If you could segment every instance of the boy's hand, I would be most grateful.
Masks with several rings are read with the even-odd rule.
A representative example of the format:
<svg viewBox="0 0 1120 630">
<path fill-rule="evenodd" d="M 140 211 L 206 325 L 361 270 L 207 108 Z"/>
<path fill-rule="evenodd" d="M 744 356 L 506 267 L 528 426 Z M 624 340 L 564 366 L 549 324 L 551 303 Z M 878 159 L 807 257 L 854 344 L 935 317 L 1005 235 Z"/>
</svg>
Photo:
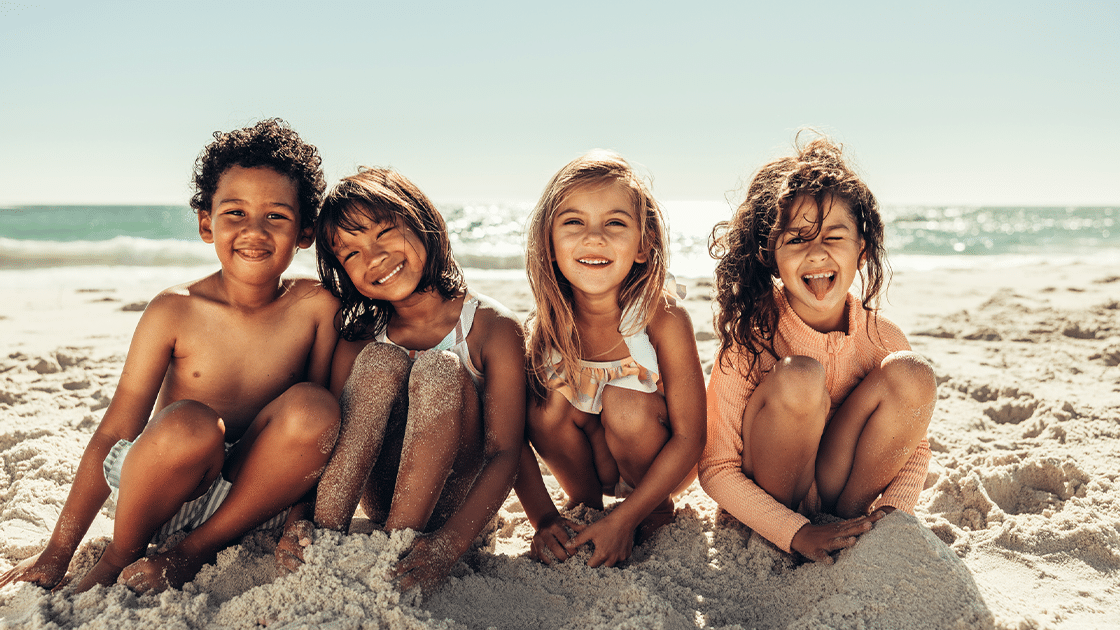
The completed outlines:
<svg viewBox="0 0 1120 630">
<path fill-rule="evenodd" d="M 404 593 L 419 586 L 426 597 L 440 584 L 444 581 L 462 554 L 458 546 L 438 531 L 432 534 L 418 534 L 411 547 L 399 561 L 390 573 L 389 578 L 396 581 L 399 590 Z"/>
<path fill-rule="evenodd" d="M 30 582 L 48 590 L 56 587 L 62 581 L 68 567 L 70 558 L 59 557 L 53 554 L 49 554 L 49 549 L 41 553 L 27 558 L 20 562 L 0 577 L 0 587 L 19 581 Z"/>
<path fill-rule="evenodd" d="M 819 525 L 806 524 L 795 535 L 791 543 L 791 549 L 812 560 L 826 564 L 832 564 L 834 560 L 830 553 L 851 547 L 857 542 L 859 536 L 871 530 L 872 524 L 884 516 L 883 512 L 878 510 L 869 515 L 839 522 Z"/>
<path fill-rule="evenodd" d="M 562 562 L 575 553 L 570 551 L 565 547 L 569 540 L 568 529 L 580 533 L 588 526 L 560 517 L 559 512 L 544 518 L 537 529 L 531 542 L 529 553 L 530 557 L 547 565 L 551 564 L 554 560 Z"/>
<path fill-rule="evenodd" d="M 314 524 L 309 520 L 300 520 L 286 527 L 275 549 L 275 554 L 278 570 L 283 574 L 294 572 L 304 565 L 303 550 L 313 542 Z"/>
<path fill-rule="evenodd" d="M 608 516 L 583 528 L 576 536 L 565 544 L 566 551 L 572 556 L 579 547 L 589 542 L 594 543 L 595 550 L 588 562 L 588 566 L 594 568 L 602 565 L 610 567 L 630 557 L 634 544 L 635 529 L 614 524 L 609 514 Z"/>
</svg>

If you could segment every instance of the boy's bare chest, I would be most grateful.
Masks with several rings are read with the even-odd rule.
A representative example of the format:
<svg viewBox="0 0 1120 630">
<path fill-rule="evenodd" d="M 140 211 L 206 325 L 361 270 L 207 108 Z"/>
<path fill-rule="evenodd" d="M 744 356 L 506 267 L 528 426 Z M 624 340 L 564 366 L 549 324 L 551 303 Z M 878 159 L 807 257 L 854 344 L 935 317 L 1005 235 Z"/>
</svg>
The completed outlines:
<svg viewBox="0 0 1120 630">
<path fill-rule="evenodd" d="M 229 431 L 237 433 L 257 416 L 262 408 L 294 384 L 305 380 L 309 356 L 314 342 L 316 331 L 312 320 L 289 311 L 284 311 L 251 317 L 225 312 L 222 317 L 205 318 L 178 334 L 162 393 L 174 400 L 189 398 L 207 403 L 225 419 Z"/>
</svg>

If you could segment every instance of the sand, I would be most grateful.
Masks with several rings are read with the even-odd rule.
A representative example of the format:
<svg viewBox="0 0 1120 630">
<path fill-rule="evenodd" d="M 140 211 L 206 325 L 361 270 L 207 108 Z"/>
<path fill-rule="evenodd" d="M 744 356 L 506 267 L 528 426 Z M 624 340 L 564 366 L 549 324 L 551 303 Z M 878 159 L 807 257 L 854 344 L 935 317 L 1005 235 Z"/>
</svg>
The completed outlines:
<svg viewBox="0 0 1120 630">
<path fill-rule="evenodd" d="M 934 459 L 915 517 L 899 512 L 885 518 L 831 566 L 797 562 L 742 526 L 717 517 L 715 505 L 695 483 L 678 502 L 679 516 L 621 567 L 588 569 L 586 551 L 559 566 L 545 567 L 526 557 L 532 532 L 514 495 L 439 591 L 425 601 L 396 592 L 383 575 L 412 537 L 408 531 L 388 536 L 357 520 L 358 534 L 319 533 L 307 552 L 308 563 L 296 574 L 279 575 L 272 562 L 275 532 L 255 532 L 230 548 L 181 590 L 138 597 L 120 585 L 79 595 L 20 584 L 0 588 L 0 627 L 25 628 L 616 628 L 1120 628 L 1120 455 L 1115 447 L 1120 431 L 1120 276 L 1105 265 L 1054 264 L 985 269 L 896 272 L 885 310 L 936 368 L 940 396 L 929 433 Z M 202 270 L 104 269 L 104 275 L 70 274 L 63 269 L 0 273 L 0 572 L 43 548 L 66 497 L 80 454 L 113 393 L 140 305 L 164 286 L 202 275 Z M 715 354 L 708 281 L 690 279 L 687 301 L 707 371 Z M 532 304 L 523 279 L 471 279 L 472 289 L 496 298 L 523 316 Z M 112 530 L 112 501 L 108 502 L 71 567 L 77 574 L 89 568 Z M 603 514 L 579 508 L 569 516 L 591 521 Z M 545 477 L 555 497 L 561 496 L 553 477 Z"/>
</svg>

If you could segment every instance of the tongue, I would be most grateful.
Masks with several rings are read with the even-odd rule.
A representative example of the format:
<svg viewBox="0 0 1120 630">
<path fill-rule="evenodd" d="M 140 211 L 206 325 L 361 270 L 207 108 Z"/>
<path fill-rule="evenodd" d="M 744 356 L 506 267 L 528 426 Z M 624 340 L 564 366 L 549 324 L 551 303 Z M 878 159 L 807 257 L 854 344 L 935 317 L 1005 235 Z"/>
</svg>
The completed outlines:
<svg viewBox="0 0 1120 630">
<path fill-rule="evenodd" d="M 821 277 L 819 278 L 807 278 L 805 281 L 808 287 L 818 300 L 823 299 L 832 283 L 832 277 Z"/>
</svg>

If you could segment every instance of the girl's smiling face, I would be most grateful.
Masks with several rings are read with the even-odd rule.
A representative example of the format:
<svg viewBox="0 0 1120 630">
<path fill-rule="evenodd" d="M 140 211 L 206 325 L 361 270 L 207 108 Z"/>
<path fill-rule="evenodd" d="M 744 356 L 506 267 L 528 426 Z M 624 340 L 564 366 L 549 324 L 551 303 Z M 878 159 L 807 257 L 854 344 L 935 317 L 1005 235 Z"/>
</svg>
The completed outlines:
<svg viewBox="0 0 1120 630">
<path fill-rule="evenodd" d="M 415 292 L 423 276 L 427 256 L 422 242 L 411 229 L 397 223 L 376 222 L 364 217 L 358 221 L 363 228 L 354 232 L 338 231 L 335 255 L 357 290 L 366 298 L 394 303 L 404 301 Z"/>
<path fill-rule="evenodd" d="M 811 195 L 797 195 L 789 210 L 789 220 L 783 233 L 779 236 L 774 257 L 779 275 L 784 285 L 784 293 L 793 310 L 809 326 L 821 333 L 848 329 L 846 301 L 848 292 L 863 262 L 863 241 L 848 204 L 835 196 L 826 196 L 821 209 Z"/>
<path fill-rule="evenodd" d="M 634 264 L 647 262 L 647 254 L 642 248 L 642 233 L 631 191 L 615 180 L 576 188 L 564 199 L 552 221 L 551 234 L 553 257 L 560 271 L 576 291 L 589 295 L 598 295 L 618 291 Z"/>
</svg>

